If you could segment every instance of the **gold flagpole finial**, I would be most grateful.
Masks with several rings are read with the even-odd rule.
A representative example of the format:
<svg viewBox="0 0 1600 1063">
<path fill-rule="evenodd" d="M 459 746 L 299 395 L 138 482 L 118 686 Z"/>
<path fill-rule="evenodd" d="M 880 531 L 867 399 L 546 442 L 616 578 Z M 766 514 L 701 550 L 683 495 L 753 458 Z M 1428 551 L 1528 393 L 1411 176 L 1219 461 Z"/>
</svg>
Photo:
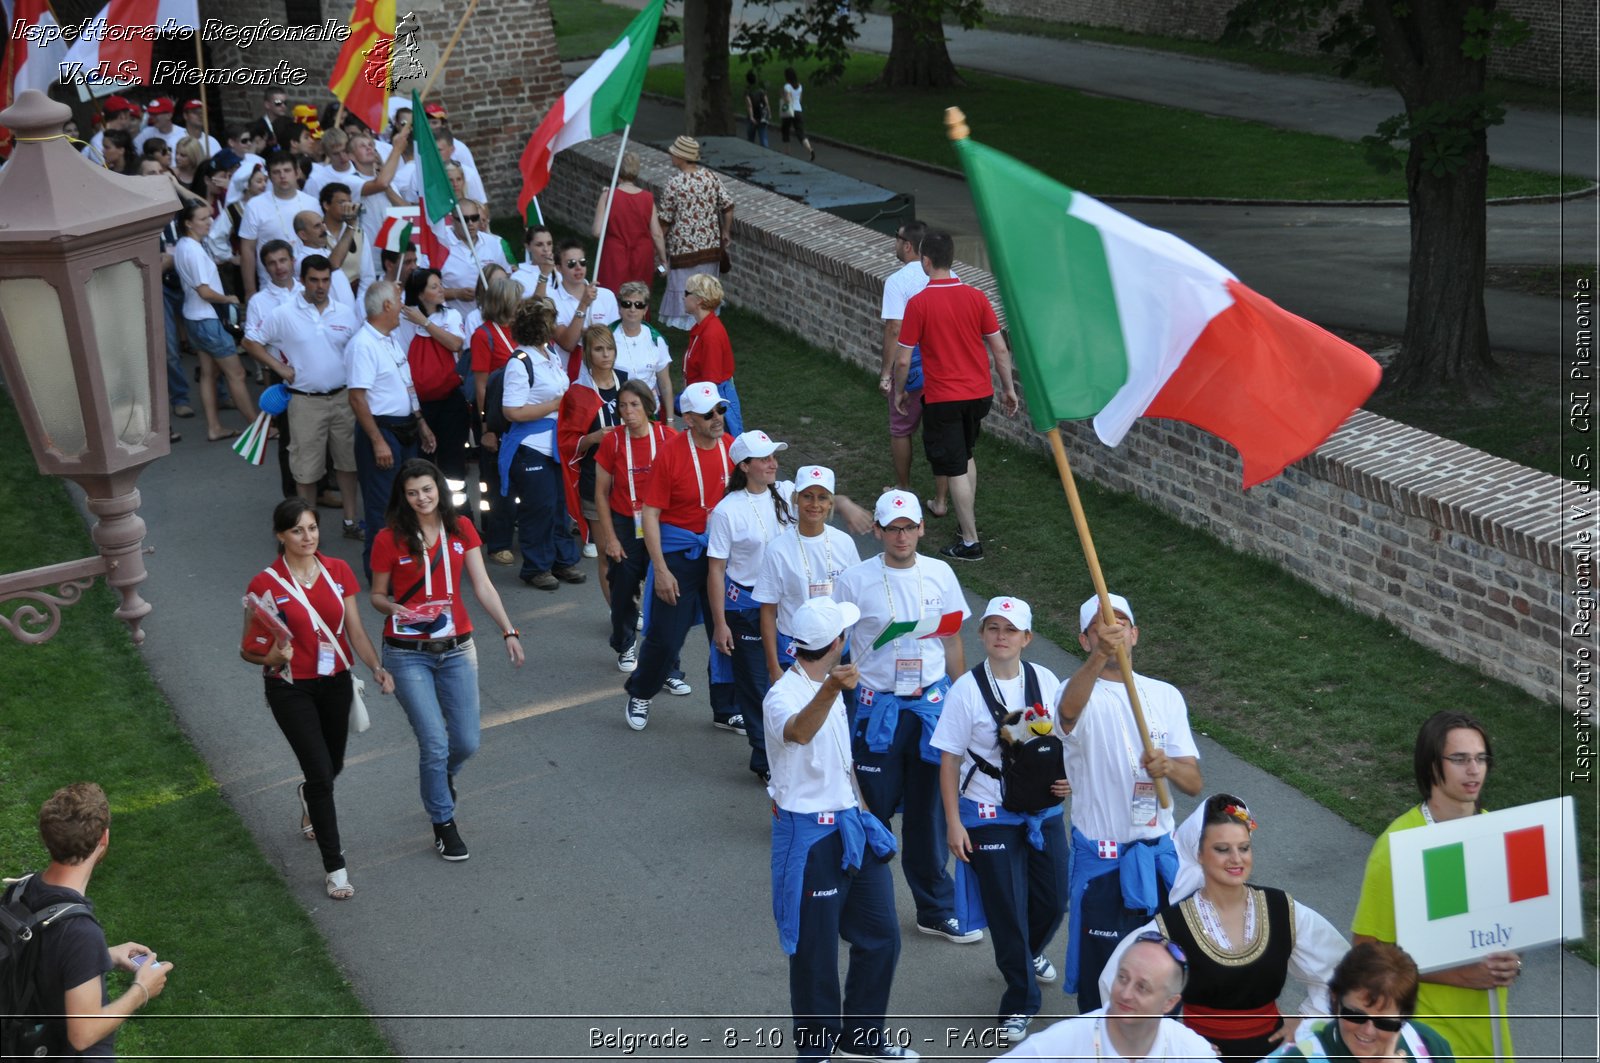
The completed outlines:
<svg viewBox="0 0 1600 1063">
<path fill-rule="evenodd" d="M 970 129 L 966 122 L 966 115 L 957 107 L 948 107 L 945 111 L 945 121 L 947 128 L 947 134 L 950 140 L 955 141 L 970 138 Z"/>
</svg>

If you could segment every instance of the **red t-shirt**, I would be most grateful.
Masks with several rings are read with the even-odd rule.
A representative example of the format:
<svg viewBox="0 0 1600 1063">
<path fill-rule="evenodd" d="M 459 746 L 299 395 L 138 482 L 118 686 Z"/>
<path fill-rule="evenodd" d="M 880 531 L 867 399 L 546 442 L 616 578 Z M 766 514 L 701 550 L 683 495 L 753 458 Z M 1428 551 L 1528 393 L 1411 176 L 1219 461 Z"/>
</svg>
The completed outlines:
<svg viewBox="0 0 1600 1063">
<path fill-rule="evenodd" d="M 734 440 L 725 433 L 718 446 L 703 450 L 694 444 L 691 433 L 685 432 L 659 449 L 650 481 L 641 501 L 661 510 L 660 520 L 698 534 L 704 534 L 710 512 L 723 497 L 732 467 L 727 451 Z M 698 481 L 690 457 L 691 450 L 701 469 Z"/>
<path fill-rule="evenodd" d="M 459 536 L 442 535 L 425 558 L 415 558 L 408 551 L 406 543 L 387 527 L 380 531 L 373 543 L 371 564 L 374 574 L 382 572 L 389 574 L 391 598 L 397 601 L 410 592 L 404 607 L 416 609 L 429 602 L 445 605 L 444 612 L 435 620 L 416 626 L 400 625 L 394 616 L 387 617 L 384 630 L 385 637 L 421 640 L 443 639 L 470 633 L 473 627 L 463 599 L 465 559 L 468 552 L 482 546 L 479 536 L 469 518 L 458 517 Z M 437 560 L 447 538 L 450 544 L 447 560 Z M 411 594 L 411 587 L 420 583 L 425 585 Z"/>
<path fill-rule="evenodd" d="M 984 293 L 954 278 L 930 280 L 926 287 L 908 301 L 897 341 L 906 348 L 920 346 L 924 372 L 924 401 L 947 402 L 982 398 L 994 395 L 988 351 L 984 339 L 1002 330 L 992 306 Z"/>
<path fill-rule="evenodd" d="M 651 427 L 652 437 L 627 441 L 627 428 L 621 425 L 614 427 L 602 440 L 595 450 L 596 467 L 605 469 L 612 477 L 612 488 L 606 499 L 613 513 L 625 517 L 634 516 L 635 508 L 629 493 L 629 442 L 631 447 L 634 496 L 643 504 L 652 475 L 652 438 L 656 456 L 680 434 L 668 426 L 652 422 Z"/>
<path fill-rule="evenodd" d="M 251 580 L 247 592 L 268 598 L 276 604 L 278 614 L 290 631 L 293 654 L 290 664 L 291 677 L 296 680 L 318 678 L 318 630 L 307 611 L 292 593 L 263 571 Z M 306 599 L 337 636 L 346 661 L 354 660 L 344 629 L 346 597 L 354 595 L 359 585 L 351 567 L 342 560 L 317 554 L 330 579 L 319 578 L 311 588 L 301 587 Z M 266 654 L 271 648 L 271 637 L 257 621 L 251 620 L 240 648 L 254 654 Z M 295 578 L 281 556 L 268 568 L 293 586 Z M 335 653 L 332 674 L 344 671 L 346 666 Z"/>
<path fill-rule="evenodd" d="M 474 332 L 470 340 L 471 368 L 474 373 L 491 373 L 505 365 L 510 359 L 515 349 L 509 338 L 509 332 L 502 327 L 486 323 Z"/>
<path fill-rule="evenodd" d="M 685 383 L 710 382 L 718 385 L 734 376 L 734 360 L 728 333 L 719 318 L 713 313 L 691 328 L 684 363 Z"/>
</svg>

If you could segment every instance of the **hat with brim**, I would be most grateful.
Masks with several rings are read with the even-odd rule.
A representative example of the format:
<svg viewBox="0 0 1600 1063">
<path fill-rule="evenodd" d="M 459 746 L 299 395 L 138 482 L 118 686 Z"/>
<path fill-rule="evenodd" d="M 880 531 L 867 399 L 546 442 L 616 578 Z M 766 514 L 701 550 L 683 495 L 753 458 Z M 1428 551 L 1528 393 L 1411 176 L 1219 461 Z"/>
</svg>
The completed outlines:
<svg viewBox="0 0 1600 1063">
<path fill-rule="evenodd" d="M 752 430 L 743 433 L 734 440 L 729 453 L 730 460 L 736 464 L 752 458 L 764 458 L 788 448 L 788 444 L 772 440 L 764 431 Z"/>
<path fill-rule="evenodd" d="M 861 615 L 859 608 L 849 602 L 838 602 L 826 597 L 810 598 L 796 609 L 791 620 L 791 636 L 801 648 L 814 652 L 826 649 L 847 629 L 858 621 Z"/>
<path fill-rule="evenodd" d="M 669 149 L 669 154 L 684 161 L 695 163 L 700 162 L 700 146 L 696 139 L 683 135 L 679 135 Z"/>
</svg>

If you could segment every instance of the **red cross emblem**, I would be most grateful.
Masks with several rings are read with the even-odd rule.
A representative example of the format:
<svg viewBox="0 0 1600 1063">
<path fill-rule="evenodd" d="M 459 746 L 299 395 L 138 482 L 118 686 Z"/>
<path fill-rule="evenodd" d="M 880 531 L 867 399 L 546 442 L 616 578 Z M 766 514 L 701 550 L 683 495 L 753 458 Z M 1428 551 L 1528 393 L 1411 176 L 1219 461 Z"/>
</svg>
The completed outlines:
<svg viewBox="0 0 1600 1063">
<path fill-rule="evenodd" d="M 835 825 L 835 814 L 832 812 L 823 812 L 818 814 L 817 821 L 819 825 Z"/>
<path fill-rule="evenodd" d="M 897 508 L 902 508 L 905 504 L 904 499 L 898 497 L 894 500 L 893 505 Z"/>
<path fill-rule="evenodd" d="M 980 819 L 997 819 L 997 809 L 995 805 L 979 803 L 978 808 L 978 815 Z"/>
<path fill-rule="evenodd" d="M 820 478 L 822 474 L 820 469 L 813 468 L 811 475 L 812 478 Z"/>
<path fill-rule="evenodd" d="M 1013 607 L 1010 601 L 1006 601 L 1001 604 L 1001 610 L 1009 610 Z"/>
<path fill-rule="evenodd" d="M 1097 842 L 1097 854 L 1100 859 L 1118 859 L 1118 843 L 1113 840 L 1101 840 Z"/>
</svg>

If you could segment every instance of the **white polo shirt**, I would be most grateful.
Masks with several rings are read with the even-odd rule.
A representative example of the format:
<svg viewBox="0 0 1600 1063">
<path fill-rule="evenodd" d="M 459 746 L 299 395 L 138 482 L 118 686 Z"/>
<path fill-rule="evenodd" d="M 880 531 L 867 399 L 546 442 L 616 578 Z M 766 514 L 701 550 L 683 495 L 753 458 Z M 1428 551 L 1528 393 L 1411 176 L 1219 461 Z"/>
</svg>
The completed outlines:
<svg viewBox="0 0 1600 1063">
<path fill-rule="evenodd" d="M 306 301 L 303 290 L 287 303 L 271 312 L 258 335 L 249 337 L 259 342 L 275 344 L 282 352 L 287 363 L 295 370 L 294 391 L 314 394 L 325 393 L 344 388 L 347 382 L 344 353 L 346 347 L 362 325 L 350 308 L 330 300 L 321 310 Z"/>
<path fill-rule="evenodd" d="M 967 781 L 961 795 L 981 804 L 1001 805 L 1000 782 L 976 768 L 969 751 L 977 753 L 996 770 L 1002 765 L 998 730 L 977 683 L 970 671 L 956 678 L 951 687 L 930 744 L 935 748 L 961 757 L 960 779 Z M 996 679 L 997 695 L 1007 713 L 1026 709 L 1024 673 L 1021 669 L 1013 680 Z M 1041 702 L 1054 724 L 1054 707 L 1059 697 L 1060 679 L 1048 669 L 1035 665 Z"/>
<path fill-rule="evenodd" d="M 880 315 L 882 320 L 903 320 L 908 300 L 926 287 L 929 279 L 919 260 L 907 263 L 885 280 Z"/>
<path fill-rule="evenodd" d="M 321 212 L 316 199 L 298 190 L 289 198 L 280 199 L 270 185 L 267 191 L 247 201 L 240 221 L 239 234 L 241 239 L 256 240 L 257 274 L 257 286 L 269 284 L 264 267 L 260 263 L 261 247 L 274 239 L 282 239 L 294 246 L 297 242 L 294 226 L 294 217 L 303 211 Z"/>
<path fill-rule="evenodd" d="M 597 286 L 595 299 L 586 312 L 583 329 L 596 325 L 610 325 L 620 320 L 620 312 L 615 295 L 608 289 Z M 547 287 L 546 294 L 551 298 L 556 310 L 556 327 L 562 328 L 570 324 L 578 311 L 579 297 L 569 294 L 560 282 Z M 571 354 L 570 350 L 561 347 L 562 354 Z"/>
<path fill-rule="evenodd" d="M 521 286 L 525 298 L 533 297 L 537 289 L 541 274 L 537 268 L 531 264 L 526 262 L 518 264 L 511 275 Z M 553 271 L 545 276 L 546 284 L 546 294 L 548 295 L 559 289 L 560 282 L 559 275 Z"/>
<path fill-rule="evenodd" d="M 375 416 L 404 417 L 416 411 L 411 395 L 411 377 L 406 353 L 395 341 L 392 334 L 386 336 L 366 321 L 356 332 L 345 348 L 349 388 L 366 390 L 369 411 Z"/>
<path fill-rule="evenodd" d="M 549 352 L 522 347 L 529 357 L 524 364 L 522 359 L 513 358 L 507 365 L 503 380 L 502 406 L 510 408 L 543 403 L 563 396 L 569 385 L 565 370 Z M 554 457 L 556 440 L 554 427 L 546 430 L 532 432 L 521 440 L 520 444 L 548 457 Z"/>
<path fill-rule="evenodd" d="M 891 622 L 920 619 L 924 615 L 939 616 L 959 610 L 964 621 L 971 614 L 953 571 L 947 562 L 917 554 L 912 568 L 898 569 L 884 565 L 881 554 L 843 571 L 835 582 L 834 599 L 855 604 L 861 612 L 861 619 L 853 628 L 850 642 L 852 657 L 860 672 L 862 684 L 875 691 L 894 691 L 897 658 L 921 658 L 921 686 L 926 687 L 946 675 L 945 654 L 941 638 L 914 639 L 903 637 L 874 651 L 872 644 Z"/>
<path fill-rule="evenodd" d="M 658 384 L 658 373 L 671 367 L 671 355 L 665 339 L 642 322 L 638 334 L 630 338 L 623 327 L 617 326 L 612 329 L 617 352 L 615 367 L 626 372 L 629 378 L 642 380 L 650 386 L 659 407 L 661 400 Z"/>
<path fill-rule="evenodd" d="M 742 489 L 728 494 L 715 506 L 708 519 L 707 556 L 727 561 L 727 577 L 744 587 L 753 587 L 760 573 L 766 544 L 778 538 L 788 524 L 780 525 L 771 493 L 766 490 L 755 493 Z M 788 510 L 791 525 L 794 519 L 793 503 L 794 485 L 792 481 L 782 481 L 775 485 Z"/>
<path fill-rule="evenodd" d="M 1142 766 L 1143 750 L 1123 682 L 1100 678 L 1074 728 L 1065 738 L 1067 771 L 1073 787 L 1071 824 L 1090 839 L 1124 842 L 1155 838 L 1174 831 L 1173 809 L 1158 809 L 1156 824 L 1132 825 L 1133 783 L 1151 781 Z M 1182 694 L 1173 685 L 1135 673 L 1135 681 L 1153 745 L 1171 757 L 1198 757 Z"/>
<path fill-rule="evenodd" d="M 290 286 L 286 288 L 280 287 L 270 281 L 251 298 L 246 306 L 245 327 L 245 337 L 267 345 L 270 354 L 282 361 L 287 361 L 281 349 L 259 337 L 268 317 L 280 307 L 291 302 L 298 293 L 302 291 L 302 287 L 297 279 L 291 278 Z"/>
<path fill-rule="evenodd" d="M 767 545 L 753 592 L 756 601 L 777 606 L 776 625 L 779 633 L 786 634 L 791 631 L 794 612 L 811 597 L 831 597 L 838 574 L 861 561 L 853 538 L 840 529 L 825 525 L 822 535 L 811 537 L 801 537 L 797 526 L 790 526 Z"/>
<path fill-rule="evenodd" d="M 857 805 L 851 778 L 852 764 L 850 725 L 842 697 L 836 695 L 824 722 L 809 743 L 801 744 L 783 740 L 784 726 L 813 700 L 822 686 L 795 668 L 788 669 L 771 687 L 762 702 L 770 777 L 769 791 L 778 807 L 795 814 L 843 810 Z"/>
</svg>

